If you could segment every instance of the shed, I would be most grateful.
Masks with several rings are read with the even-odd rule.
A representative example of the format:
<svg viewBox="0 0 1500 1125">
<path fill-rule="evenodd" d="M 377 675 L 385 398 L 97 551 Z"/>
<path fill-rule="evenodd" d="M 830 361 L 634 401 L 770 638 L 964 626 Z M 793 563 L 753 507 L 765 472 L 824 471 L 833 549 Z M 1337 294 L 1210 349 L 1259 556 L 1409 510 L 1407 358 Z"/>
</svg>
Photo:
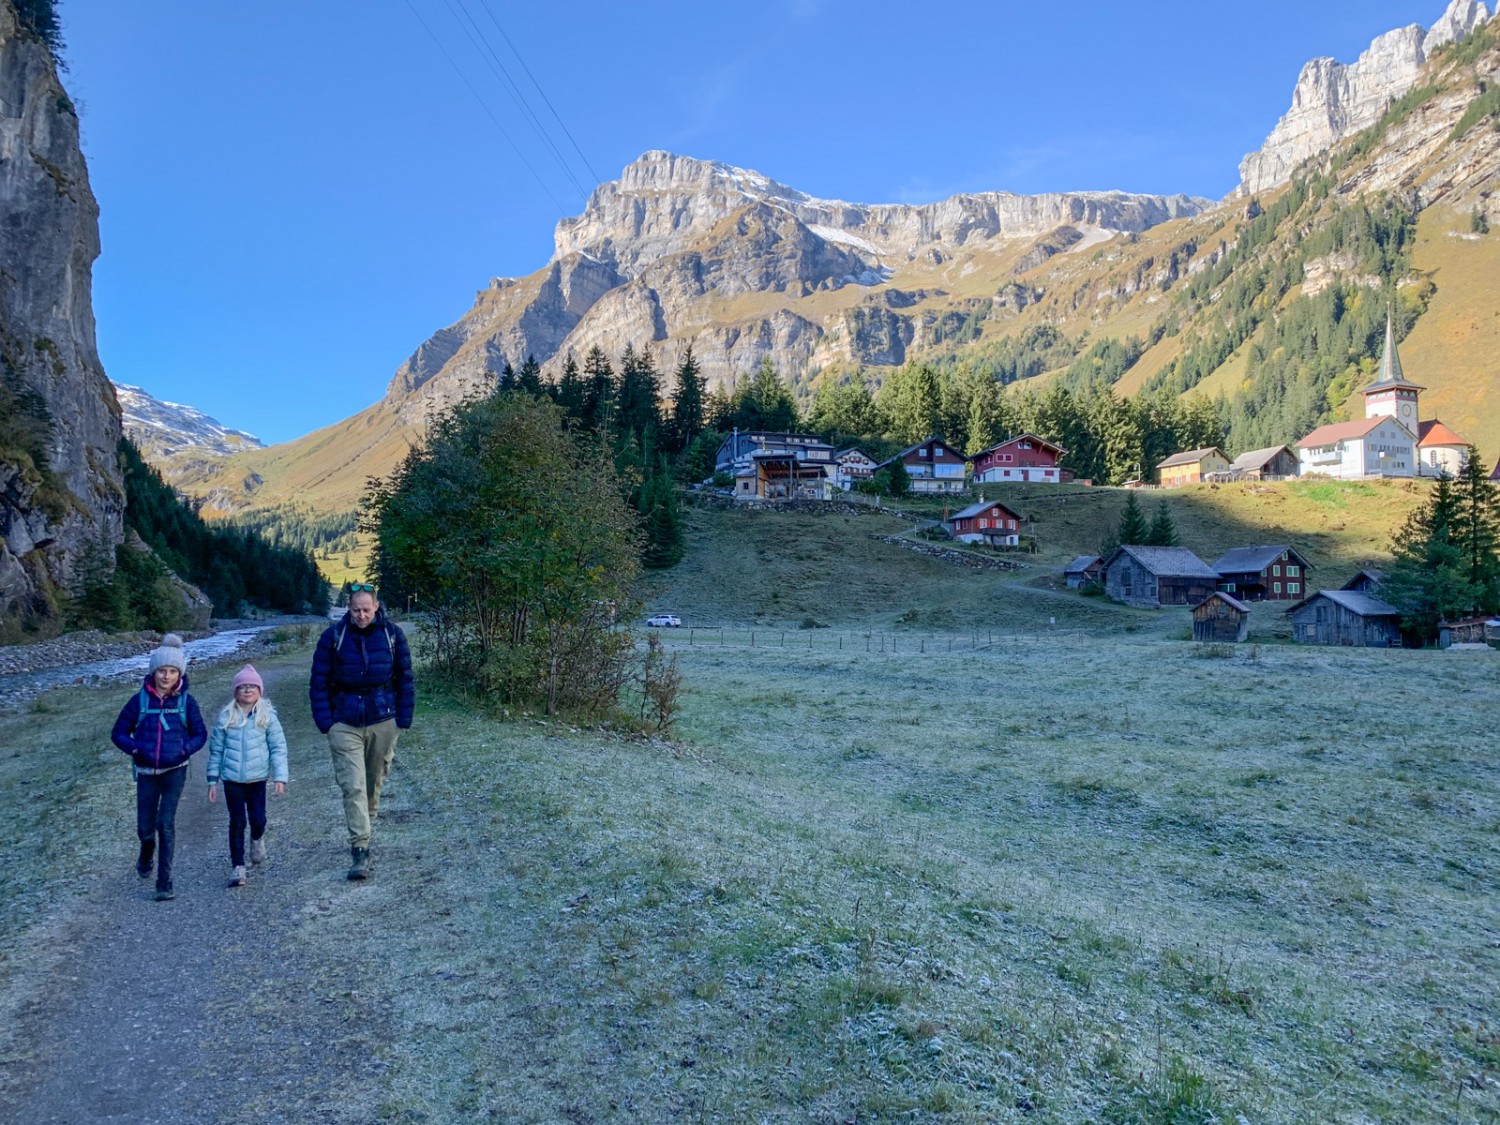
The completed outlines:
<svg viewBox="0 0 1500 1125">
<path fill-rule="evenodd" d="M 1171 605 L 1190 606 L 1196 604 L 1218 589 L 1218 573 L 1186 548 L 1124 545 L 1117 548 L 1103 563 L 1106 593 L 1112 599 L 1133 605 L 1151 607 Z"/>
<path fill-rule="evenodd" d="M 1064 568 L 1063 572 L 1067 586 L 1076 589 L 1088 583 L 1103 583 L 1103 561 L 1098 555 L 1084 555 L 1074 559 Z"/>
<path fill-rule="evenodd" d="M 1394 607 L 1370 594 L 1344 590 L 1321 590 L 1288 609 L 1292 624 L 1293 641 L 1304 643 L 1343 645 L 1361 647 L 1400 647 L 1400 612 Z"/>
<path fill-rule="evenodd" d="M 1453 622 L 1440 623 L 1438 631 L 1438 646 L 1445 649 L 1457 645 L 1485 645 L 1487 641 L 1487 619 L 1483 617 L 1476 617 Z"/>
<path fill-rule="evenodd" d="M 1223 642 L 1236 643 L 1244 641 L 1248 636 L 1250 607 L 1226 592 L 1217 591 L 1193 607 L 1193 640 L 1201 642 Z"/>
</svg>

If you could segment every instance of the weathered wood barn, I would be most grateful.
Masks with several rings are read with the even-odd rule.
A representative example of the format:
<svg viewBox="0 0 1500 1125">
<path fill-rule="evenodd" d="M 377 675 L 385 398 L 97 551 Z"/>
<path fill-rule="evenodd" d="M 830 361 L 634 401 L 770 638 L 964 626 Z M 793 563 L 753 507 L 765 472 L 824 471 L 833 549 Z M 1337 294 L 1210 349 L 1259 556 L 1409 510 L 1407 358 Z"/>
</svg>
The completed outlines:
<svg viewBox="0 0 1500 1125">
<path fill-rule="evenodd" d="M 1197 604 L 1216 591 L 1219 579 L 1216 571 L 1186 548 L 1125 545 L 1117 548 L 1103 563 L 1105 592 L 1112 599 L 1132 605 L 1150 607 L 1173 605 L 1188 606 Z"/>
<path fill-rule="evenodd" d="M 1218 590 L 1193 607 L 1193 640 L 1201 642 L 1219 642 L 1238 643 L 1244 641 L 1248 635 L 1250 607 L 1230 594 Z"/>
<path fill-rule="evenodd" d="M 1103 561 L 1098 555 L 1084 555 L 1074 559 L 1064 568 L 1063 575 L 1069 588 L 1077 589 L 1088 583 L 1103 583 Z"/>
<path fill-rule="evenodd" d="M 1344 590 L 1321 590 L 1289 608 L 1293 640 L 1302 643 L 1341 645 L 1360 647 L 1399 647 L 1401 643 L 1400 614 L 1396 608 L 1370 594 Z"/>
</svg>

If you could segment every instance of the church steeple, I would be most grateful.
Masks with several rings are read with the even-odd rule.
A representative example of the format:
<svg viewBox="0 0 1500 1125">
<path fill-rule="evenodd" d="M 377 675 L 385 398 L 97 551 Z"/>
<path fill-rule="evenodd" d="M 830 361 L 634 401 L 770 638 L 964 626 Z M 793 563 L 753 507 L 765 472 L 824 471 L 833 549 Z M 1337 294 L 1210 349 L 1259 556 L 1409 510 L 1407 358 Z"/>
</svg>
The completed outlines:
<svg viewBox="0 0 1500 1125">
<path fill-rule="evenodd" d="M 1389 416 L 1402 422 L 1415 436 L 1418 426 L 1418 395 L 1425 387 L 1405 379 L 1396 345 L 1392 312 L 1388 309 L 1385 338 L 1377 379 L 1362 391 L 1366 399 L 1366 417 Z"/>
</svg>

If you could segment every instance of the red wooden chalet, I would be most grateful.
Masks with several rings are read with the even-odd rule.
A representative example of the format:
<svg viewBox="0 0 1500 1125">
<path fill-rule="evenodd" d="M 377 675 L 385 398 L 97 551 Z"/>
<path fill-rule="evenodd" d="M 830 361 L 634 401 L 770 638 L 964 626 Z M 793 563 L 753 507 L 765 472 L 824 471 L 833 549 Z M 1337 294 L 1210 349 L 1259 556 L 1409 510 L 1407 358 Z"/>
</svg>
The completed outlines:
<svg viewBox="0 0 1500 1125">
<path fill-rule="evenodd" d="M 998 501 L 980 501 L 961 510 L 945 520 L 945 524 L 955 539 L 965 542 L 984 542 L 999 546 L 1016 546 L 1019 542 L 1019 529 L 1022 517 Z"/>
<path fill-rule="evenodd" d="M 1035 482 L 1060 483 L 1061 471 L 1057 462 L 1066 452 L 1062 447 L 1025 432 L 970 457 L 974 483 L 1013 482 Z"/>
</svg>

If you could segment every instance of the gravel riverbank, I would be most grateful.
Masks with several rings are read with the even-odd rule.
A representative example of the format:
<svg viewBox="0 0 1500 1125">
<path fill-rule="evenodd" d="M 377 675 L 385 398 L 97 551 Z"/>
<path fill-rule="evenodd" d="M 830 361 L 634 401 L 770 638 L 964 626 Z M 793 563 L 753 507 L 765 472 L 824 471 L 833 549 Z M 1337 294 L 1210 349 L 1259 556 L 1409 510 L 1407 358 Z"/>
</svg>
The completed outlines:
<svg viewBox="0 0 1500 1125">
<path fill-rule="evenodd" d="M 133 679 L 143 673 L 149 652 L 160 643 L 162 634 L 151 631 L 111 634 L 89 629 L 29 644 L 0 647 L 0 708 L 16 706 L 53 687 L 74 683 Z M 304 629 L 310 636 L 327 624 L 327 618 L 318 616 L 286 616 L 271 618 L 214 621 L 210 631 L 183 633 L 191 665 L 209 665 L 228 660 L 250 661 L 291 641 L 301 641 Z"/>
</svg>

